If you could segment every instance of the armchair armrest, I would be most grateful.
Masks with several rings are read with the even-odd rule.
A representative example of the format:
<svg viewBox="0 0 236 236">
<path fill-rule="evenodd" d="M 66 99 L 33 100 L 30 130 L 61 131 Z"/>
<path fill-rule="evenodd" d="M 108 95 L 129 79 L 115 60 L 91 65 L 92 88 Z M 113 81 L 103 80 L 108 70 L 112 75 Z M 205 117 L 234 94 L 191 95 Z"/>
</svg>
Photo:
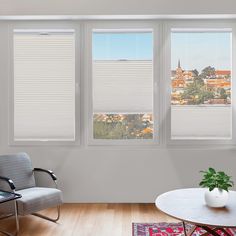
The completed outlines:
<svg viewBox="0 0 236 236">
<path fill-rule="evenodd" d="M 11 189 L 11 190 L 15 190 L 16 188 L 13 181 L 9 178 L 1 176 L 0 175 L 0 180 L 7 182 Z"/>
<path fill-rule="evenodd" d="M 56 181 L 57 179 L 56 175 L 53 173 L 53 171 L 40 168 L 34 168 L 34 171 L 40 172 L 44 172 L 50 175 L 53 180 Z"/>
</svg>

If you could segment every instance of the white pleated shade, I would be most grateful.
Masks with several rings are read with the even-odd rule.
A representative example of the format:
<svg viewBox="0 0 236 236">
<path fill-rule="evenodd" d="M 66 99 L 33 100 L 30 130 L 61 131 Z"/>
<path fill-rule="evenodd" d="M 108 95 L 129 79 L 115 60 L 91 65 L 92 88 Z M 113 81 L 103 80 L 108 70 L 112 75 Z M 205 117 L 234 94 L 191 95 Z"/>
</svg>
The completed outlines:
<svg viewBox="0 0 236 236">
<path fill-rule="evenodd" d="M 152 60 L 93 60 L 93 107 L 94 113 L 151 113 L 153 109 L 153 69 Z"/>
<path fill-rule="evenodd" d="M 73 32 L 55 32 L 47 34 L 42 34 L 30 32 L 15 32 L 14 35 L 14 140 L 75 140 L 75 38 Z"/>
</svg>

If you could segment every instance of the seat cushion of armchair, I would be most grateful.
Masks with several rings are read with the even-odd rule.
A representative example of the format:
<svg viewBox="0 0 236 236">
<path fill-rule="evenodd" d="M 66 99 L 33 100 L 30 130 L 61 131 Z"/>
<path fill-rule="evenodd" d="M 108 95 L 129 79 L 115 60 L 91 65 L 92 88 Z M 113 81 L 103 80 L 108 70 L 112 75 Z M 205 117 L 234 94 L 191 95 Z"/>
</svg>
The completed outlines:
<svg viewBox="0 0 236 236">
<path fill-rule="evenodd" d="M 25 215 L 33 213 L 47 208 L 54 207 L 58 205 L 62 204 L 62 193 L 60 190 L 53 188 L 36 187 L 32 187 L 32 188 L 23 189 L 16 192 L 22 195 L 22 198 L 21 198 L 17 200 L 18 208 L 18 214 L 21 215 Z"/>
</svg>

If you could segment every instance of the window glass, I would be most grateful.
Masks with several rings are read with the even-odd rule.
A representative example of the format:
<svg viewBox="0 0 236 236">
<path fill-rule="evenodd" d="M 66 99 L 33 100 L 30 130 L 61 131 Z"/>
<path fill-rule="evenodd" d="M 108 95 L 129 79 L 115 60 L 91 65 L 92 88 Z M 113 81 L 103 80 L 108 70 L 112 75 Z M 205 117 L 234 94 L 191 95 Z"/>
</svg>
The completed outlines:
<svg viewBox="0 0 236 236">
<path fill-rule="evenodd" d="M 230 139 L 232 131 L 232 117 L 231 94 L 231 32 L 228 30 L 217 31 L 207 30 L 190 30 L 173 29 L 171 35 L 171 84 L 172 88 L 171 99 L 171 139 Z"/>
<path fill-rule="evenodd" d="M 93 35 L 93 135 L 94 139 L 153 139 L 153 45 L 152 32 L 101 32 L 94 30 Z"/>
</svg>

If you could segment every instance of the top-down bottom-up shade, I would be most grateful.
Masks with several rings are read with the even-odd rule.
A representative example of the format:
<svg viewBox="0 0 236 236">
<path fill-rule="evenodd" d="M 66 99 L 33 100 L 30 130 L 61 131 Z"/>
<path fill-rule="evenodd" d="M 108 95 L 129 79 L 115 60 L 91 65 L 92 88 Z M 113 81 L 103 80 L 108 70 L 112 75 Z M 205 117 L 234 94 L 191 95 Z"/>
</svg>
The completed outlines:
<svg viewBox="0 0 236 236">
<path fill-rule="evenodd" d="M 73 31 L 48 32 L 48 33 L 16 31 L 14 34 L 14 140 L 74 140 L 75 136 L 75 39 Z"/>
<path fill-rule="evenodd" d="M 93 109 L 94 113 L 151 113 L 153 109 L 153 69 L 152 60 L 93 60 Z"/>
</svg>

